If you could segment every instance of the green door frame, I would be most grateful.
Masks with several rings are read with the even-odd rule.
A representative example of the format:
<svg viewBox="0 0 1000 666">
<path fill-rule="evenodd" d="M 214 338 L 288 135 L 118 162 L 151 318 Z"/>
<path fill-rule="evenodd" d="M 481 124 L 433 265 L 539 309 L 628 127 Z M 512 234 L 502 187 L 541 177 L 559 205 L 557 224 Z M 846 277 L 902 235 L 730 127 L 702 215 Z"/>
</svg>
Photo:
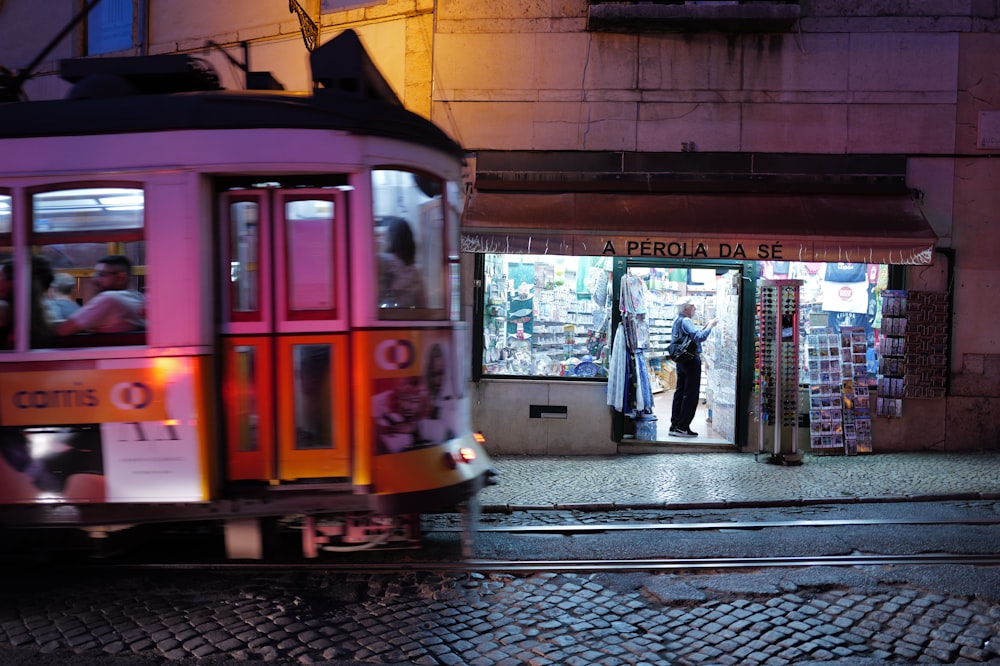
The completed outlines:
<svg viewBox="0 0 1000 666">
<path fill-rule="evenodd" d="M 735 447 L 738 451 L 749 444 L 749 415 L 754 383 L 754 341 L 756 333 L 755 312 L 756 286 L 758 275 L 758 263 L 750 261 L 704 260 L 660 258 L 642 258 L 614 257 L 612 279 L 613 299 L 611 329 L 613 337 L 621 320 L 619 306 L 621 279 L 629 267 L 664 267 L 738 270 L 743 286 L 739 295 L 740 327 L 738 342 L 738 355 L 739 359 L 737 381 L 736 428 Z M 624 436 L 625 418 L 623 413 L 612 410 L 612 441 L 621 442 Z"/>
</svg>

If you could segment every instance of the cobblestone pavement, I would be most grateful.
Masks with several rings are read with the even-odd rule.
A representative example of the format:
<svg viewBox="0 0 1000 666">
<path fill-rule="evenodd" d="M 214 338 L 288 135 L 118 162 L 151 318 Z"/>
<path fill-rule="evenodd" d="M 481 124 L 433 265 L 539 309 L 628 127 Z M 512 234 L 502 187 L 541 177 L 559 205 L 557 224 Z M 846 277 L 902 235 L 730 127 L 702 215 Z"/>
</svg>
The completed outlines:
<svg viewBox="0 0 1000 666">
<path fill-rule="evenodd" d="M 898 566 L 751 570 L 743 572 L 492 575 L 334 575 L 289 571 L 259 574 L 178 572 L 100 573 L 78 579 L 72 571 L 7 572 L 0 576 L 0 663 L 5 665 L 231 665 L 262 661 L 277 664 L 556 665 L 781 664 L 1000 663 L 1000 567 Z M 867 502 L 954 497 L 994 500 L 1000 498 L 1000 453 L 945 454 L 928 453 L 837 457 L 807 456 L 802 467 L 784 467 L 755 462 L 752 454 L 688 454 L 599 458 L 497 458 L 501 483 L 482 492 L 482 507 L 497 514 L 521 507 L 555 515 L 575 506 L 650 508 L 704 505 L 708 507 Z"/>
<path fill-rule="evenodd" d="M 32 584 L 35 597 L 17 583 L 5 586 L 0 613 L 0 644 L 7 663 L 23 663 L 112 664 L 230 664 L 260 661 L 282 664 L 329 664 L 566 665 L 763 664 L 1000 663 L 997 641 L 1000 610 L 996 598 L 944 595 L 922 586 L 899 587 L 901 570 L 816 568 L 699 576 L 637 574 L 490 576 L 459 577 L 415 574 L 392 577 L 353 576 L 333 578 L 314 574 L 237 575 L 155 574 L 116 577 L 97 593 L 93 582 L 75 582 L 58 575 L 45 584 Z M 925 581 L 950 573 L 924 571 Z M 987 583 L 998 589 L 995 571 Z M 16 662 L 29 653 L 37 660 Z"/>
<path fill-rule="evenodd" d="M 592 457 L 541 457 L 497 456 L 493 462 L 499 473 L 497 485 L 485 489 L 481 494 L 482 506 L 497 509 L 528 507 L 561 507 L 590 504 L 611 506 L 720 505 L 830 501 L 884 501 L 931 497 L 970 496 L 1000 498 L 1000 451 L 975 453 L 901 453 L 842 456 L 805 454 L 802 466 L 771 465 L 751 453 L 695 453 Z"/>
</svg>

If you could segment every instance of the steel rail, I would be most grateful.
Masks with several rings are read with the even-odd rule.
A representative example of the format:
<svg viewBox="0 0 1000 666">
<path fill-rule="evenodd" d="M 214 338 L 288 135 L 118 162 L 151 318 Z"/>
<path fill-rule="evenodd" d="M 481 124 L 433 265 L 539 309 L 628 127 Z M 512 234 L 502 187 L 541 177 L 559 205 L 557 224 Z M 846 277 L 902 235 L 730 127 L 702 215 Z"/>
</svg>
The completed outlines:
<svg viewBox="0 0 1000 666">
<path fill-rule="evenodd" d="M 265 572 L 288 571 L 343 572 L 376 574 L 409 573 L 413 572 L 471 574 L 476 573 L 524 573 L 615 572 L 748 569 L 767 568 L 801 568 L 817 566 L 851 567 L 864 566 L 904 566 L 953 565 L 1000 566 L 1000 554 L 974 554 L 931 553 L 904 555 L 859 554 L 766 557 L 672 558 L 549 560 L 503 560 L 469 559 L 451 562 L 425 561 L 373 563 L 323 562 L 284 562 L 168 563 L 160 564 L 150 563 L 107 565 L 114 569 L 201 571 L 256 571 Z"/>
<path fill-rule="evenodd" d="M 706 530 L 754 530 L 779 527 L 818 527 L 912 525 L 1000 525 L 1000 518 L 938 519 L 889 519 L 844 519 L 810 520 L 754 521 L 731 521 L 676 523 L 604 523 L 584 525 L 545 525 L 477 526 L 475 531 L 485 533 L 496 532 L 507 533 L 530 532 L 574 533 L 617 531 L 667 530 L 695 531 Z M 442 533 L 461 532 L 463 528 L 447 526 L 443 527 L 431 526 L 425 532 L 432 533 Z"/>
</svg>

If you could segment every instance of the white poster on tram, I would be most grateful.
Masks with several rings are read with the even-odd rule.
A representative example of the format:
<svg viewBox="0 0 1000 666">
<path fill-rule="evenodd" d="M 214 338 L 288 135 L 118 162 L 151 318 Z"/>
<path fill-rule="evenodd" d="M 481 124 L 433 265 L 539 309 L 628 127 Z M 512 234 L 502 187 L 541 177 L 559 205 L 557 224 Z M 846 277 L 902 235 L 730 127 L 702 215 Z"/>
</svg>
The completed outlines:
<svg viewBox="0 0 1000 666">
<path fill-rule="evenodd" d="M 102 430 L 108 501 L 195 501 L 202 498 L 202 478 L 196 425 L 198 415 L 194 395 L 194 374 L 191 359 L 176 358 L 154 360 L 154 390 L 163 396 L 163 419 L 146 421 L 103 423 Z"/>
</svg>

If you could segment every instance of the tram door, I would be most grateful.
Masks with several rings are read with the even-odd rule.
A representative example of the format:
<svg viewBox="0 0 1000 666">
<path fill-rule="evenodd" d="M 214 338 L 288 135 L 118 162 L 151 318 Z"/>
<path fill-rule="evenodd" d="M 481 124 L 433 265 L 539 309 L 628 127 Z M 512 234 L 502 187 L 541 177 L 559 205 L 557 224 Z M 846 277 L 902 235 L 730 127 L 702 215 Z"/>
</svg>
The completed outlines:
<svg viewBox="0 0 1000 666">
<path fill-rule="evenodd" d="M 343 192 L 334 189 L 240 190 L 223 194 L 220 209 L 221 284 L 225 433 L 227 444 L 227 478 L 231 480 L 331 480 L 350 476 L 350 402 L 348 338 L 346 203 Z"/>
</svg>

